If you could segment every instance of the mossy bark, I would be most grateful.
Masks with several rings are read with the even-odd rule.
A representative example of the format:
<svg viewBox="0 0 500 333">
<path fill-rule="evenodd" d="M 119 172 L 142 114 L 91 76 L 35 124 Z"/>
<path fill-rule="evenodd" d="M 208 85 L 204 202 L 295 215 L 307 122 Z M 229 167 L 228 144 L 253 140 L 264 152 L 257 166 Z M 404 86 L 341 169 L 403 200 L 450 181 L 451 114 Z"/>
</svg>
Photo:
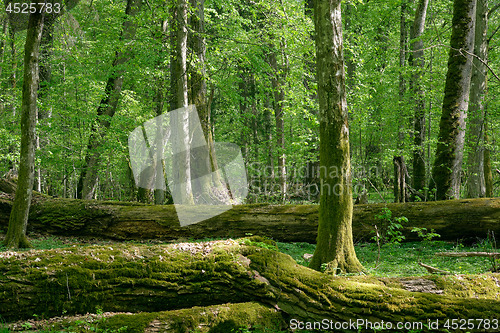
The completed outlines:
<svg viewBox="0 0 500 333">
<path fill-rule="evenodd" d="M 473 63 L 470 90 L 470 99 L 468 109 L 468 117 L 469 121 L 468 134 L 468 161 L 467 197 L 472 198 L 485 197 L 486 193 L 484 158 L 486 140 L 485 139 L 485 128 L 487 104 L 486 96 L 487 92 L 487 69 L 486 64 L 488 56 L 488 38 L 487 34 L 488 30 L 488 0 L 477 0 L 475 30 L 474 53 L 477 57 L 473 58 Z"/>
<path fill-rule="evenodd" d="M 181 227 L 173 205 L 157 206 L 135 203 L 73 200 L 47 197 L 35 192 L 29 217 L 28 231 L 33 231 L 72 236 L 85 236 L 123 240 L 158 239 L 166 241 L 180 239 L 198 239 L 212 237 L 243 237 L 248 234 L 267 236 L 276 240 L 287 242 L 304 242 L 315 243 L 318 229 L 318 205 L 272 205 L 266 204 L 238 205 L 220 215 L 193 225 Z M 407 240 L 419 240 L 416 233 L 411 232 L 412 227 L 424 227 L 429 230 L 434 229 L 441 235 L 440 240 L 474 240 L 486 237 L 489 229 L 500 235 L 500 198 L 482 198 L 480 199 L 452 200 L 446 201 L 355 205 L 353 215 L 353 236 L 356 241 L 367 240 L 374 235 L 374 225 L 381 227 L 382 220 L 375 218 L 385 206 L 391 211 L 393 217 L 406 216 L 410 222 L 403 225 L 402 231 Z M 13 196 L 0 192 L 0 227 L 7 228 Z M 0 181 L 0 188 L 9 188 Z"/>
<path fill-rule="evenodd" d="M 341 2 L 336 0 L 316 1 L 314 5 L 314 16 L 317 66 L 320 134 L 320 201 L 317 246 L 309 267 L 319 270 L 322 264 L 328 264 L 330 270 L 334 272 L 358 272 L 363 269 L 356 256 L 353 244 L 352 229 L 352 214 L 353 210 L 350 157 L 349 152 L 349 134 L 345 84 L 342 31 L 341 8 Z"/>
<path fill-rule="evenodd" d="M 458 199 L 460 194 L 461 176 L 465 131 L 465 117 L 468 107 L 469 92 L 472 66 L 472 57 L 474 38 L 476 0 L 454 0 L 451 39 L 448 64 L 448 69 L 445 86 L 444 96 L 436 154 L 433 171 L 433 180 L 435 184 L 437 200 Z"/>
<path fill-rule="evenodd" d="M 5 245 L 10 248 L 29 247 L 30 245 L 26 237 L 26 232 L 29 212 L 31 204 L 34 179 L 36 131 L 35 133 L 37 114 L 37 94 L 39 82 L 39 49 L 43 30 L 45 14 L 38 11 L 29 15 L 29 20 L 26 40 L 25 44 L 24 67 L 24 78 L 22 96 L 21 131 L 21 139 L 19 173 L 19 179 L 12 210 L 10 216 L 8 229 L 5 240 Z"/>
<path fill-rule="evenodd" d="M 495 318 L 500 311 L 498 274 L 475 276 L 453 276 L 413 278 L 334 277 L 299 265 L 289 256 L 276 251 L 254 245 L 264 246 L 266 240 L 254 238 L 235 241 L 231 240 L 203 243 L 182 243 L 165 246 L 137 246 L 129 244 L 23 252 L 4 252 L 0 267 L 0 293 L 2 297 L 0 312 L 6 321 L 30 318 L 35 315 L 46 317 L 95 311 L 97 305 L 105 311 L 154 312 L 230 303 L 257 302 L 266 305 L 264 312 L 269 314 L 268 307 L 279 309 L 282 315 L 301 320 L 322 320 L 345 321 L 362 318 L 372 321 L 425 321 L 429 319 L 464 318 Z M 146 322 L 150 323 L 155 320 L 153 314 Z"/>
</svg>

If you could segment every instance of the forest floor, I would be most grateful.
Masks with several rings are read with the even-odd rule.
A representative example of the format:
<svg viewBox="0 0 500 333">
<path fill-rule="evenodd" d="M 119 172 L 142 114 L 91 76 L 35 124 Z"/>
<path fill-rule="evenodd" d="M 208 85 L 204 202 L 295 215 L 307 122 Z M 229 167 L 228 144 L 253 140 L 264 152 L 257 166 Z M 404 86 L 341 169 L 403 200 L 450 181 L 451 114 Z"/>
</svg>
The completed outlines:
<svg viewBox="0 0 500 333">
<path fill-rule="evenodd" d="M 378 247 L 376 243 L 359 243 L 355 245 L 357 256 L 365 268 L 365 274 L 381 277 L 396 277 L 421 276 L 430 274 L 423 268 L 417 264 L 420 262 L 454 274 L 480 274 L 490 272 L 494 267 L 498 270 L 500 261 L 481 257 L 460 257 L 454 258 L 435 256 L 439 252 L 454 252 L 483 251 L 490 252 L 495 251 L 495 246 L 487 240 L 479 240 L 474 244 L 463 244 L 459 242 L 434 241 L 428 241 L 385 244 Z M 81 332 L 85 331 L 104 332 L 116 332 L 100 328 L 107 318 L 115 314 L 105 312 L 101 309 L 96 309 L 96 313 L 79 316 L 64 316 L 43 320 L 36 318 L 15 323 L 3 323 L 0 316 L 0 333 L 15 332 Z M 67 237 L 48 235 L 32 234 L 28 236 L 32 243 L 33 249 L 23 251 L 40 251 L 57 248 L 76 247 L 82 247 L 94 245 L 111 245 L 119 241 L 74 237 Z M 284 243 L 278 242 L 277 247 L 279 251 L 291 256 L 300 264 L 306 266 L 308 262 L 303 255 L 314 253 L 315 245 L 306 243 Z M 72 323 L 67 325 L 63 324 L 61 330 L 31 330 L 32 327 L 51 326 L 55 323 Z M 155 239 L 154 241 L 128 242 L 134 244 L 155 245 L 164 243 Z M 13 252 L 0 245 L 0 260 Z M 182 242 L 200 242 L 214 239 L 205 239 L 203 240 L 182 240 Z M 281 332 L 274 330 L 265 330 L 261 332 Z M 0 235 L 0 243 L 3 239 L 3 235 Z M 243 330 L 238 333 L 247 332 Z"/>
</svg>

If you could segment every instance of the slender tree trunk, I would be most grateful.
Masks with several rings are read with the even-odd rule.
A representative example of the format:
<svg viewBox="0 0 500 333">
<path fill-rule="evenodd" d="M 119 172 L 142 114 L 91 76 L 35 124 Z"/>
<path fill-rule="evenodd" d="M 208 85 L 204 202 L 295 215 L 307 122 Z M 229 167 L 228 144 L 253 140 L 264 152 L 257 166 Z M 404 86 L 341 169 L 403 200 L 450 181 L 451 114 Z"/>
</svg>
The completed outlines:
<svg viewBox="0 0 500 333">
<path fill-rule="evenodd" d="M 491 164 L 490 153 L 490 149 L 486 147 L 484 151 L 484 167 L 485 189 L 485 197 L 493 197 L 493 181 Z M 485 114 L 484 131 L 484 140 L 485 144 L 489 143 L 488 129 L 487 122 L 487 114 Z"/>
<path fill-rule="evenodd" d="M 112 65 L 112 73 L 107 82 L 105 89 L 104 96 L 97 110 L 97 118 L 93 124 L 84 163 L 78 184 L 78 197 L 84 199 L 89 200 L 94 197 L 97 185 L 98 175 L 98 168 L 101 158 L 101 154 L 97 150 L 102 144 L 107 131 L 111 124 L 111 120 L 117 110 L 123 83 L 126 63 L 130 60 L 132 56 L 129 50 L 117 52 Z M 123 24 L 121 39 L 124 41 L 129 41 L 135 37 L 136 25 L 132 20 L 127 19 Z M 139 11 L 142 1 L 138 0 L 128 0 L 125 13 L 127 17 L 135 17 Z"/>
<path fill-rule="evenodd" d="M 441 200 L 459 198 L 460 192 L 462 164 L 465 132 L 465 116 L 468 106 L 469 93 L 472 63 L 472 57 L 468 54 L 473 53 L 476 0 L 454 0 L 451 42 L 451 48 L 449 53 L 448 70 L 446 79 L 438 142 L 433 171 L 433 178 L 436 189 L 436 199 Z"/>
<path fill-rule="evenodd" d="M 205 38 L 204 4 L 205 0 L 190 0 L 191 9 L 193 11 L 190 17 L 190 25 L 192 33 L 188 36 L 189 48 L 193 55 L 194 65 L 189 67 L 188 71 L 189 77 L 189 84 L 192 103 L 196 105 L 198 115 L 206 142 L 206 147 L 200 147 L 193 152 L 193 156 L 195 163 L 191 165 L 193 181 L 193 185 L 198 187 L 197 191 L 203 195 L 209 195 L 212 191 L 212 183 L 218 194 L 223 194 L 221 175 L 217 169 L 217 164 L 210 116 L 211 112 L 209 106 L 207 95 L 206 73 L 205 60 L 206 47 Z M 227 201 L 229 199 L 224 197 L 223 201 Z M 212 174 L 212 177 L 205 176 Z"/>
<path fill-rule="evenodd" d="M 267 153 L 266 160 L 267 172 L 263 176 L 267 179 L 263 179 L 265 183 L 269 188 L 273 187 L 275 177 L 274 166 L 275 165 L 274 158 L 274 145 L 272 131 L 273 125 L 271 107 L 272 109 L 270 98 L 266 98 L 264 108 L 265 129 L 266 137 Z M 266 192 L 266 196 L 270 194 Z"/>
<path fill-rule="evenodd" d="M 486 188 L 484 170 L 484 155 L 485 149 L 484 145 L 485 141 L 484 135 L 485 131 L 484 124 L 485 120 L 486 104 L 485 96 L 487 91 L 487 69 L 483 61 L 486 62 L 488 57 L 488 0 L 477 0 L 474 50 L 474 54 L 481 59 L 474 57 L 472 71 L 468 112 L 469 126 L 467 143 L 469 147 L 468 163 L 467 197 L 471 198 L 484 197 L 486 193 Z"/>
<path fill-rule="evenodd" d="M 284 103 L 285 99 L 284 82 L 284 73 L 280 73 L 284 70 L 280 69 L 275 52 L 271 52 L 270 56 L 270 63 L 274 73 L 271 79 L 273 88 L 274 105 L 276 128 L 276 134 L 278 158 L 278 169 L 281 198 L 284 201 L 286 197 L 287 189 L 286 157 L 285 152 L 284 114 Z"/>
<path fill-rule="evenodd" d="M 412 76 L 412 94 L 414 102 L 414 129 L 413 172 L 413 188 L 417 191 L 422 193 L 426 185 L 425 145 L 424 147 L 425 137 L 425 95 L 422 86 L 421 80 L 424 67 L 424 57 L 423 42 L 421 38 L 424 31 L 427 11 L 429 0 L 420 0 L 416 11 L 413 26 L 410 35 L 412 52 L 410 56 L 410 63 L 414 68 L 414 72 Z"/>
<path fill-rule="evenodd" d="M 44 22 L 44 14 L 37 11 L 30 15 L 25 46 L 24 65 L 23 92 L 21 123 L 21 138 L 20 161 L 18 185 L 12 210 L 9 221 L 9 226 L 4 243 L 8 248 L 29 247 L 30 245 L 26 237 L 29 209 L 30 209 L 34 179 L 35 153 L 35 133 L 37 106 L 37 93 L 39 81 L 39 50 Z"/>
<path fill-rule="evenodd" d="M 398 149 L 402 151 L 404 149 L 405 133 L 404 122 L 406 105 L 405 99 L 406 91 L 406 84 L 404 76 L 404 69 L 406 64 L 407 42 L 407 36 L 406 17 L 407 5 L 406 0 L 401 1 L 400 26 L 400 35 L 399 58 L 399 105 L 400 115 L 398 131 Z"/>
<path fill-rule="evenodd" d="M 168 20 L 162 20 L 160 23 L 160 54 L 157 65 L 158 67 L 159 73 L 155 78 L 156 83 L 155 86 L 155 94 L 153 99 L 154 111 L 157 117 L 162 115 L 164 109 L 166 94 L 166 69 L 164 65 L 164 59 L 167 55 L 168 40 L 167 36 L 168 32 L 167 33 Z M 160 162 L 162 164 L 154 167 L 158 170 L 153 174 L 162 175 L 164 175 L 157 180 L 165 183 L 166 179 L 164 154 L 165 146 L 155 148 L 160 150 L 160 158 L 154 159 L 152 160 L 156 163 Z M 153 190 L 154 203 L 158 205 L 164 204 L 167 199 L 167 193 L 169 193 L 168 186 L 166 186 L 166 190 L 160 187 L 160 183 L 159 186 Z M 163 138 L 161 138 L 162 131 L 157 131 L 157 135 L 159 135 L 155 141 L 156 143 L 163 142 Z M 156 127 L 163 126 L 160 122 Z M 169 202 L 170 203 L 170 196 L 168 196 Z M 141 189 L 147 191 L 149 190 Z"/>
<path fill-rule="evenodd" d="M 187 0 L 177 0 L 173 2 L 173 21 L 171 39 L 172 44 L 171 81 L 172 92 L 171 109 L 181 109 L 185 110 L 174 114 L 171 118 L 171 131 L 172 143 L 174 150 L 172 165 L 174 183 L 171 188 L 174 198 L 179 198 L 177 203 L 188 204 L 194 204 L 191 179 L 189 117 L 188 106 L 187 62 L 187 11 L 188 5 Z"/>
<path fill-rule="evenodd" d="M 2 38 L 0 42 L 0 63 L 2 66 L 0 66 L 0 76 L 1 78 L 2 71 L 4 60 L 6 46 L 8 38 L 8 19 L 6 15 L 3 15 L 6 13 L 2 13 L 2 34 Z M 0 111 L 2 110 L 1 108 Z"/>
<path fill-rule="evenodd" d="M 11 55 L 11 69 L 9 82 L 10 82 L 9 100 L 7 109 L 11 113 L 13 120 L 16 115 L 16 110 L 15 93 L 17 82 L 17 66 L 16 55 L 17 53 L 15 43 L 15 30 L 11 27 L 9 27 L 9 40 Z"/>
<path fill-rule="evenodd" d="M 44 104 L 45 98 L 48 94 L 52 73 L 51 62 L 53 54 L 53 37 L 56 19 L 57 19 L 58 15 L 46 15 L 44 19 L 44 26 L 40 46 L 40 62 L 39 66 L 40 70 L 40 86 L 38 92 L 38 100 L 42 107 L 38 109 L 37 118 L 37 123 L 41 120 L 51 117 L 51 111 L 49 106 Z M 42 188 L 43 172 L 41 166 L 37 164 L 35 182 L 35 188 L 38 192 L 42 192 Z M 46 144 L 41 141 L 39 134 L 36 134 L 36 149 L 39 150 Z"/>
<path fill-rule="evenodd" d="M 159 77 L 156 78 L 155 96 L 153 102 L 156 116 L 160 116 L 163 112 L 164 102 L 164 88 L 165 82 L 163 68 L 160 71 Z M 166 197 L 166 191 L 161 188 L 155 188 L 153 192 L 154 203 L 158 205 L 164 204 Z M 163 158 L 164 154 L 164 146 L 160 147 L 156 147 L 156 149 L 160 149 L 160 159 L 155 158 L 153 161 L 161 163 L 161 166 L 155 166 L 157 169 L 156 176 L 160 175 L 165 175 L 165 163 Z M 155 141 L 156 143 L 163 142 L 162 137 L 158 137 Z M 161 181 L 164 182 L 166 177 L 162 176 L 164 177 L 160 177 Z M 160 135 L 164 131 L 158 131 L 156 135 Z M 161 121 L 156 127 L 162 126 Z"/>
<path fill-rule="evenodd" d="M 352 231 L 352 219 L 353 207 L 351 181 L 351 170 L 349 150 L 349 137 L 348 120 L 345 89 L 345 80 L 342 39 L 341 1 L 337 0 L 314 1 L 314 18 L 316 37 L 318 92 L 320 115 L 320 175 L 321 187 L 317 246 L 310 264 L 311 268 L 319 270 L 322 264 L 328 264 L 328 271 L 335 272 L 361 272 L 362 267 L 356 256 L 353 244 Z"/>
</svg>

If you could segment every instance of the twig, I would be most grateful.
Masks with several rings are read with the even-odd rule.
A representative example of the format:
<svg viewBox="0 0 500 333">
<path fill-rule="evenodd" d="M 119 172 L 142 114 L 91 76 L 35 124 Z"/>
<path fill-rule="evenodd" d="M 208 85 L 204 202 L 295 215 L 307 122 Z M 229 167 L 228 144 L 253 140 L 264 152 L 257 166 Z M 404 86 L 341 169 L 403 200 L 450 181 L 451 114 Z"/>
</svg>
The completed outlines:
<svg viewBox="0 0 500 333">
<path fill-rule="evenodd" d="M 487 257 L 500 258 L 500 253 L 492 252 L 440 252 L 435 254 L 436 256 L 449 257 Z"/>
<path fill-rule="evenodd" d="M 375 225 L 376 235 L 376 239 L 378 250 L 378 252 L 376 266 L 375 268 L 378 268 L 380 260 L 380 236 L 377 225 Z"/>
<path fill-rule="evenodd" d="M 450 272 L 439 269 L 419 262 L 418 264 L 426 269 L 429 273 L 434 274 L 443 274 L 447 275 L 451 274 Z"/>
<path fill-rule="evenodd" d="M 386 201 L 375 186 L 372 183 L 368 178 L 366 178 L 367 180 L 370 184 L 376 191 L 380 197 L 381 197 L 384 202 L 384 203 L 388 203 Z"/>
<path fill-rule="evenodd" d="M 68 275 L 66 272 L 67 284 L 66 282 L 68 294 L 68 300 L 71 300 L 71 298 L 69 286 L 69 280 Z"/>
</svg>

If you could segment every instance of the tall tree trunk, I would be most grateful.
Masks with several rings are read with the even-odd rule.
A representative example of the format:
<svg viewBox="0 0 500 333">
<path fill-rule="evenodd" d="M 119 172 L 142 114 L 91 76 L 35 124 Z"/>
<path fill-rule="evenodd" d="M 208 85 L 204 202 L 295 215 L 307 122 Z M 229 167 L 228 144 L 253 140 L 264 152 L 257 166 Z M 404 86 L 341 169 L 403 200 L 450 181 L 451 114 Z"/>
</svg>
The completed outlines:
<svg viewBox="0 0 500 333">
<path fill-rule="evenodd" d="M 17 53 L 15 43 L 15 30 L 9 25 L 9 40 L 11 55 L 11 68 L 9 81 L 10 85 L 9 90 L 8 103 L 7 110 L 11 114 L 14 119 L 16 115 L 16 110 L 15 93 L 17 82 L 17 64 L 16 55 Z"/>
<path fill-rule="evenodd" d="M 330 272 L 361 272 L 362 267 L 356 256 L 353 244 L 352 231 L 352 219 L 353 207 L 351 181 L 351 170 L 349 150 L 349 137 L 348 120 L 345 89 L 345 80 L 342 38 L 341 1 L 337 0 L 321 1 L 317 0 L 314 4 L 314 18 L 316 37 L 316 43 L 318 90 L 320 122 L 320 175 L 321 187 L 317 246 L 310 264 L 311 268 L 319 270 L 322 264 L 326 263 Z"/>
<path fill-rule="evenodd" d="M 319 146 L 318 142 L 319 128 L 314 128 L 309 144 L 308 157 L 305 167 L 306 173 L 304 180 L 304 191 L 307 195 L 308 200 L 317 202 L 319 197 Z M 307 53 L 304 54 L 304 86 L 309 93 L 309 98 L 317 102 L 317 90 L 311 87 L 317 83 L 316 72 L 316 63 L 314 51 L 311 54 Z M 354 83 L 356 64 L 354 61 L 354 55 L 350 54 L 346 59 L 347 75 L 346 81 L 348 86 L 352 87 Z M 305 15 L 314 22 L 314 7 L 313 0 L 305 0 Z M 353 30 L 351 16 L 353 16 L 352 11 L 353 6 L 349 3 L 346 3 L 346 10 L 347 16 L 346 25 L 347 29 Z M 317 108 L 313 107 L 308 111 L 317 118 L 318 114 Z M 349 34 L 348 36 L 351 45 L 355 42 L 352 38 L 353 34 Z M 311 43 L 314 43 L 314 33 L 309 36 Z"/>
<path fill-rule="evenodd" d="M 467 111 L 469 95 L 472 64 L 472 57 L 468 54 L 473 53 L 476 4 L 476 0 L 454 0 L 452 25 L 451 46 L 448 63 L 448 70 L 446 79 L 438 142 L 433 171 L 433 180 L 435 184 L 437 200 L 458 199 L 460 194 L 461 177 L 465 130 L 465 115 Z"/>
<path fill-rule="evenodd" d="M 174 150 L 172 165 L 174 183 L 171 188 L 173 196 L 178 199 L 176 203 L 183 204 L 194 204 L 191 179 L 189 117 L 188 107 L 187 72 L 187 9 L 188 5 L 187 0 L 173 0 L 173 21 L 171 39 L 172 44 L 171 81 L 172 92 L 171 109 L 173 110 L 182 108 L 184 111 L 176 112 L 171 118 L 171 131 L 172 143 Z"/>
<path fill-rule="evenodd" d="M 30 14 L 25 46 L 24 65 L 23 92 L 21 123 L 21 138 L 20 161 L 18 185 L 12 210 L 9 221 L 9 225 L 5 240 L 5 245 L 10 248 L 29 247 L 30 245 L 26 237 L 26 231 L 34 181 L 35 151 L 35 133 L 37 106 L 37 93 L 39 81 L 39 50 L 43 27 L 45 14 L 38 11 L 34 13 Z M 40 9 L 38 5 L 36 9 Z"/>
<path fill-rule="evenodd" d="M 410 64 L 414 67 L 414 71 L 411 84 L 414 103 L 414 129 L 413 172 L 413 187 L 416 191 L 423 192 L 426 185 L 425 147 L 424 145 L 425 137 L 425 97 L 421 82 L 422 73 L 424 69 L 424 57 L 423 42 L 421 38 L 424 31 L 427 11 L 429 0 L 420 0 L 416 11 L 414 21 L 410 35 L 412 52 L 410 56 Z"/>
<path fill-rule="evenodd" d="M 8 38 L 8 19 L 6 15 L 3 15 L 6 13 L 2 13 L 2 39 L 0 41 L 0 64 L 3 66 L 0 66 L 0 78 L 1 76 L 3 67 L 5 51 Z M 0 104 L 0 110 L 1 112 L 3 107 Z"/>
<path fill-rule="evenodd" d="M 123 83 L 126 63 L 130 60 L 132 56 L 130 50 L 116 52 L 116 55 L 112 65 L 112 73 L 108 79 L 105 89 L 104 96 L 97 110 L 97 118 L 93 124 L 84 163 L 78 184 L 78 197 L 84 199 L 89 200 L 94 197 L 98 178 L 98 168 L 101 158 L 101 153 L 97 150 L 102 144 L 107 131 L 111 124 L 111 120 L 117 110 Z M 133 20 L 128 18 L 123 24 L 121 36 L 121 40 L 128 41 L 135 37 L 136 25 Z M 127 0 L 127 4 L 125 12 L 127 17 L 135 17 L 139 11 L 142 1 L 138 0 Z"/>
<path fill-rule="evenodd" d="M 471 198 L 484 197 L 486 193 L 486 188 L 484 170 L 484 146 L 485 140 L 484 135 L 485 131 L 484 124 L 485 120 L 486 104 L 485 96 L 487 91 L 487 66 L 482 62 L 486 62 L 488 57 L 488 0 L 477 0 L 474 49 L 474 54 L 478 57 L 474 57 L 473 62 L 470 91 L 470 97 L 468 109 L 469 128 L 468 133 L 468 156 L 467 158 L 468 164 L 467 197 Z"/>
<path fill-rule="evenodd" d="M 401 1 L 400 24 L 400 35 L 399 58 L 399 106 L 400 114 L 398 132 L 398 148 L 401 152 L 397 152 L 401 154 L 404 148 L 405 134 L 405 130 L 404 126 L 405 122 L 405 114 L 404 110 L 406 109 L 405 97 L 406 93 L 406 84 L 403 72 L 406 64 L 407 42 L 407 36 L 406 17 L 407 5 L 406 0 Z"/>
<path fill-rule="evenodd" d="M 56 19 L 57 19 L 58 15 L 46 15 L 44 19 L 44 26 L 40 46 L 40 62 L 39 66 L 40 78 L 38 94 L 38 99 L 41 103 L 42 107 L 38 109 L 37 118 L 37 123 L 41 120 L 51 117 L 51 110 L 44 102 L 45 96 L 47 96 L 52 74 L 51 62 L 53 54 L 53 37 Z M 35 188 L 38 192 L 42 192 L 42 187 L 43 173 L 40 165 L 37 164 L 35 182 Z M 44 142 L 41 142 L 40 136 L 37 132 L 36 137 L 36 149 L 39 150 L 44 146 Z"/>
<path fill-rule="evenodd" d="M 164 63 L 164 59 L 167 55 L 168 40 L 167 33 L 168 20 L 162 20 L 160 23 L 160 54 L 157 65 L 159 70 L 158 74 L 155 78 L 155 94 L 153 99 L 154 111 L 157 117 L 162 115 L 164 109 L 166 94 L 166 69 Z M 156 148 L 160 150 L 161 158 L 152 160 L 156 163 L 160 162 L 162 166 L 155 166 L 159 172 L 154 173 L 158 176 L 161 172 L 160 182 L 166 182 L 165 173 L 164 146 Z M 170 194 L 167 186 L 165 191 L 163 188 L 155 188 L 153 192 L 154 203 L 158 205 L 164 204 L 167 199 L 167 193 Z M 163 138 L 157 137 L 156 142 L 163 142 Z M 164 131 L 158 131 L 156 135 L 160 135 Z M 171 197 L 168 194 L 168 201 L 170 202 Z M 161 124 L 156 125 L 161 127 Z"/>
<path fill-rule="evenodd" d="M 284 103 L 285 99 L 284 82 L 286 74 L 284 69 L 279 67 L 275 51 L 270 52 L 270 64 L 274 72 L 271 78 L 273 89 L 275 118 L 276 126 L 276 134 L 278 158 L 278 164 L 279 184 L 281 195 L 281 200 L 284 201 L 286 197 L 287 189 L 286 157 L 285 152 L 284 114 Z M 285 67 L 286 63 L 282 66 Z"/>
<path fill-rule="evenodd" d="M 484 167 L 485 189 L 485 197 L 493 197 L 493 181 L 491 164 L 490 153 L 490 149 L 486 147 L 484 151 Z M 488 128 L 487 123 L 487 114 L 485 114 L 484 131 L 484 140 L 485 144 L 489 144 Z"/>
<path fill-rule="evenodd" d="M 271 100 L 270 95 L 268 99 L 267 97 L 264 102 L 264 112 L 266 140 L 267 149 L 266 164 L 266 172 L 261 175 L 267 179 L 262 179 L 267 186 L 267 187 L 265 190 L 265 195 L 267 196 L 269 195 L 267 188 L 272 188 L 273 188 L 274 181 L 275 177 L 274 166 L 275 163 L 273 154 L 274 150 L 274 146 L 272 131 L 273 125 L 271 107 Z"/>
<path fill-rule="evenodd" d="M 212 132 L 211 120 L 207 92 L 205 58 L 206 48 L 205 37 L 204 4 L 205 0 L 190 0 L 190 4 L 192 11 L 190 18 L 190 25 L 192 33 L 188 37 L 189 47 L 194 59 L 193 66 L 188 67 L 190 93 L 192 103 L 196 105 L 198 115 L 206 142 L 206 147 L 200 147 L 193 152 L 193 156 L 195 163 L 191 165 L 193 181 L 193 186 L 197 186 L 199 192 L 203 195 L 209 195 L 212 191 L 212 185 L 218 189 L 217 193 L 223 194 L 221 176 L 217 166 L 214 143 Z M 212 174 L 212 177 L 205 176 Z"/>
</svg>

